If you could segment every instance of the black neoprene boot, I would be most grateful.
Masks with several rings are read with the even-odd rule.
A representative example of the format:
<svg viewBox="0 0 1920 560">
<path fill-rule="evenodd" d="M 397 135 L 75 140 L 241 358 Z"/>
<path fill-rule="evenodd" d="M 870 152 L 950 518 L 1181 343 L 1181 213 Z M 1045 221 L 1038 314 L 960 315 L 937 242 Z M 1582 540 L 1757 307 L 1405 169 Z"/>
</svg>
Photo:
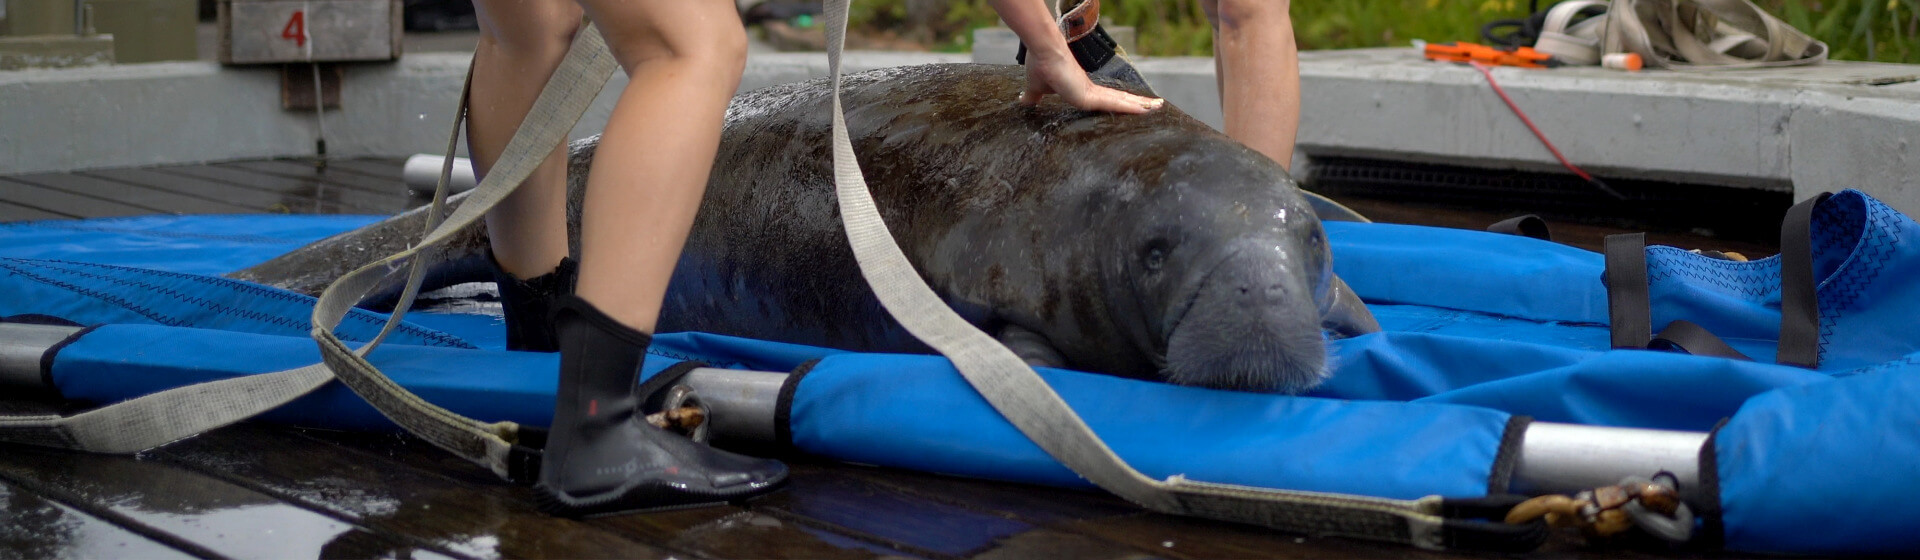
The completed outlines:
<svg viewBox="0 0 1920 560">
<path fill-rule="evenodd" d="M 572 294 L 577 276 L 577 264 L 572 258 L 563 258 L 552 272 L 523 281 L 502 270 L 489 249 L 488 256 L 499 293 L 507 331 L 507 349 L 519 351 L 554 352 L 559 350 L 551 313 L 558 298 Z"/>
<path fill-rule="evenodd" d="M 774 490 L 785 482 L 788 470 L 781 462 L 725 452 L 647 424 L 640 408 L 644 395 L 636 395 L 636 378 L 651 336 L 626 327 L 575 296 L 566 296 L 557 302 L 553 323 L 559 334 L 561 360 L 555 417 L 547 439 L 536 489 L 543 508 L 552 513 L 571 516 L 620 511 L 656 509 L 736 501 Z"/>
</svg>

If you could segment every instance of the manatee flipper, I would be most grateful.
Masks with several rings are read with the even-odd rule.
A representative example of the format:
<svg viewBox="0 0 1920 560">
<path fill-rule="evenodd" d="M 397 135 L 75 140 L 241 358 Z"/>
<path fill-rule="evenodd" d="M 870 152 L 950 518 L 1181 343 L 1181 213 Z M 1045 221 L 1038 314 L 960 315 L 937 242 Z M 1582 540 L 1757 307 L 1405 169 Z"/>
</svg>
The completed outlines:
<svg viewBox="0 0 1920 560">
<path fill-rule="evenodd" d="M 1014 325 L 1009 324 L 1000 331 L 997 339 L 1030 366 L 1064 368 L 1068 365 L 1064 356 L 1047 341 L 1044 336 L 1036 332 Z"/>
<path fill-rule="evenodd" d="M 1322 319 L 1322 328 L 1332 332 L 1340 338 L 1348 338 L 1381 331 L 1381 327 L 1370 311 L 1353 290 L 1339 276 L 1334 276 L 1329 291 L 1330 304 Z"/>
<path fill-rule="evenodd" d="M 1310 206 L 1321 221 L 1336 221 L 1370 223 L 1373 221 L 1354 210 L 1327 197 L 1301 188 L 1300 193 L 1307 199 Z"/>
</svg>

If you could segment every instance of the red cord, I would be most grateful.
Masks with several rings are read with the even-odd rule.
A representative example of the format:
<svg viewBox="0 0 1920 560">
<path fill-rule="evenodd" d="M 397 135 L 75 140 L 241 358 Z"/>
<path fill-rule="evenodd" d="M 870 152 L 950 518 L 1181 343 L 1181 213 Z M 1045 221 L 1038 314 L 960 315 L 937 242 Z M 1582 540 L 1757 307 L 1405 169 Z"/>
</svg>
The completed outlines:
<svg viewBox="0 0 1920 560">
<path fill-rule="evenodd" d="M 1594 185 L 1617 199 L 1625 199 L 1623 196 L 1572 163 L 1557 149 L 1507 94 L 1491 73 L 1489 67 L 1477 61 L 1469 61 L 1469 64 L 1481 72 L 1493 89 L 1512 111 L 1532 132 L 1539 140 L 1559 161 L 1567 169 L 1579 177 Z"/>
</svg>

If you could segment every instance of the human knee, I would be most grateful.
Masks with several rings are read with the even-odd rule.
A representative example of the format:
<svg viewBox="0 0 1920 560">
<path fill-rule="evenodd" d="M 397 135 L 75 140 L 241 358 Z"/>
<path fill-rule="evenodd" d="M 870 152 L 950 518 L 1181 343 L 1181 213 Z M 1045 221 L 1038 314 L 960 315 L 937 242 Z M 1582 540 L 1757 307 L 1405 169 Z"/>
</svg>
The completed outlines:
<svg viewBox="0 0 1920 560">
<path fill-rule="evenodd" d="M 1290 0 L 1202 0 L 1202 7 L 1216 29 L 1234 29 L 1278 23 L 1287 16 L 1290 5 Z"/>
<path fill-rule="evenodd" d="M 564 53 L 582 22 L 582 9 L 572 0 L 477 0 L 475 4 L 482 42 L 511 53 L 539 54 Z"/>
<path fill-rule="evenodd" d="M 737 81 L 745 66 L 748 48 L 745 27 L 735 24 L 715 26 L 708 26 L 704 29 L 665 33 L 650 37 L 637 37 L 631 40 L 616 40 L 610 37 L 610 48 L 629 75 L 633 75 L 644 65 L 652 63 L 668 63 L 681 66 L 691 72 L 722 77 Z"/>
</svg>

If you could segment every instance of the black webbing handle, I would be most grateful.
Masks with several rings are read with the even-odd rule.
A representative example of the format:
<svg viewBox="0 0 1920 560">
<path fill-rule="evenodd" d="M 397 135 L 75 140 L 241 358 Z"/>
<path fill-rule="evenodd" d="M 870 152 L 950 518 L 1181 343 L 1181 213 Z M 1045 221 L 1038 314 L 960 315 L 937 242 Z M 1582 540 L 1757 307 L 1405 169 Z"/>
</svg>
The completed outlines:
<svg viewBox="0 0 1920 560">
<path fill-rule="evenodd" d="M 1649 287 L 1646 270 L 1644 233 L 1608 235 L 1604 242 L 1605 270 L 1604 275 L 1607 290 L 1612 348 L 1646 348 L 1652 337 Z"/>
<path fill-rule="evenodd" d="M 1650 292 L 1647 277 L 1644 233 L 1610 235 L 1605 240 L 1605 282 L 1608 296 L 1611 342 L 1614 348 L 1679 349 L 1692 354 L 1749 359 L 1701 326 L 1688 321 L 1676 320 L 1656 337 L 1651 334 Z M 1823 193 L 1794 205 L 1787 213 L 1781 227 L 1781 321 L 1776 363 L 1810 368 L 1817 367 L 1819 358 L 1819 313 L 1812 259 L 1811 222 L 1814 210 L 1831 195 Z"/>
<path fill-rule="evenodd" d="M 1500 221 L 1490 225 L 1485 229 L 1489 232 L 1523 236 L 1546 241 L 1552 241 L 1551 229 L 1545 219 L 1533 214 L 1527 214 Z"/>
<path fill-rule="evenodd" d="M 1507 494 L 1494 494 L 1481 498 L 1449 498 L 1442 501 L 1441 508 L 1442 524 L 1441 533 L 1444 546 L 1450 550 L 1470 550 L 1512 553 L 1530 552 L 1538 548 L 1550 536 L 1550 528 L 1543 519 L 1521 524 L 1510 524 L 1503 522 L 1507 513 L 1529 497 Z"/>
<path fill-rule="evenodd" d="M 1819 358 L 1819 315 L 1815 280 L 1812 268 L 1811 239 L 1811 218 L 1817 206 L 1829 198 L 1830 193 L 1822 193 L 1790 208 L 1785 217 L 1781 230 L 1781 323 L 1777 363 L 1816 368 Z"/>
<path fill-rule="evenodd" d="M 1747 361 L 1753 360 L 1724 342 L 1725 341 L 1698 324 L 1685 320 L 1675 320 L 1659 333 L 1648 343 L 1647 348 L 1657 350 L 1677 350 L 1691 355 L 1712 356 Z"/>
</svg>

